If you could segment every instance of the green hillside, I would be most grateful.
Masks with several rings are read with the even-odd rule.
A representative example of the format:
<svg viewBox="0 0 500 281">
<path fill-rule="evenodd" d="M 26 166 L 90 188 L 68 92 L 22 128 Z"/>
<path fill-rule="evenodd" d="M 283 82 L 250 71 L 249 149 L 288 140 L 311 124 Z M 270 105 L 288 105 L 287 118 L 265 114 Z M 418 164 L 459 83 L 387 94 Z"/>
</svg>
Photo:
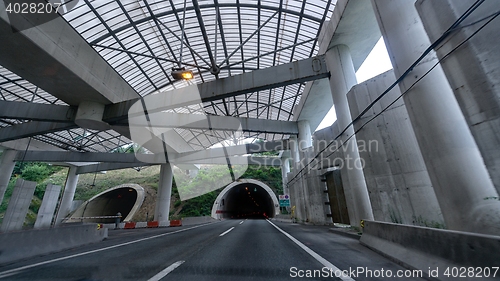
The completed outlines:
<svg viewBox="0 0 500 281">
<path fill-rule="evenodd" d="M 159 166 L 152 166 L 139 169 L 129 169 L 110 171 L 104 173 L 86 174 L 80 175 L 74 199 L 85 201 L 101 192 L 118 185 L 128 183 L 140 184 L 145 189 L 146 197 L 143 205 L 134 219 L 138 221 L 152 220 L 154 210 L 159 178 Z M 174 179 L 171 207 L 171 214 L 181 217 L 210 215 L 213 202 L 223 187 L 200 196 L 183 201 L 179 199 L 178 186 L 184 190 L 195 189 L 199 186 L 215 186 L 222 173 L 227 172 L 227 166 L 214 166 L 210 169 L 202 166 L 197 177 L 193 180 L 187 174 L 177 173 Z M 68 169 L 64 167 L 57 167 L 42 163 L 24 163 L 23 165 L 17 164 L 0 208 L 0 222 L 2 220 L 15 183 L 17 178 L 34 181 L 38 183 L 25 223 L 27 227 L 33 225 L 36 219 L 36 214 L 40 206 L 47 183 L 64 186 Z M 273 167 L 257 167 L 249 166 L 240 178 L 256 179 L 265 183 L 278 194 L 282 194 L 281 170 Z M 243 172 L 235 168 L 235 174 Z"/>
</svg>

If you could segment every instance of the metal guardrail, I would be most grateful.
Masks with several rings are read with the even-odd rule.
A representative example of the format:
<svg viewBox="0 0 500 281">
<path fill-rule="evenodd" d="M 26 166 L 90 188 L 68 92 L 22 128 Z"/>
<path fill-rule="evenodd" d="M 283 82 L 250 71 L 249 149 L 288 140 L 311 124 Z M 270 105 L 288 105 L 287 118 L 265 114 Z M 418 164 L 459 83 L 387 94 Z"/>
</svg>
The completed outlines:
<svg viewBox="0 0 500 281">
<path fill-rule="evenodd" d="M 84 219 L 100 219 L 117 218 L 122 218 L 122 216 L 118 216 L 114 215 L 116 216 L 98 216 L 80 217 L 74 217 L 66 218 L 62 221 L 65 222 L 66 222 L 70 220 L 79 220 L 83 222 Z"/>
</svg>

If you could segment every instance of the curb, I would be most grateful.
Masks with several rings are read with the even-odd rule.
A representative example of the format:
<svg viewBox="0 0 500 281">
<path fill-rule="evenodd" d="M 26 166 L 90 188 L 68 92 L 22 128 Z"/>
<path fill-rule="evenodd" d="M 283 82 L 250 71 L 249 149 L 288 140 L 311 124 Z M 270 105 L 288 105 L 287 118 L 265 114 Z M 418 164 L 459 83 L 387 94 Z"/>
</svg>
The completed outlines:
<svg viewBox="0 0 500 281">
<path fill-rule="evenodd" d="M 350 238 L 358 240 L 361 238 L 361 235 L 357 233 L 350 231 L 346 231 L 341 228 L 331 228 L 327 231 L 329 232 L 337 234 Z"/>
</svg>

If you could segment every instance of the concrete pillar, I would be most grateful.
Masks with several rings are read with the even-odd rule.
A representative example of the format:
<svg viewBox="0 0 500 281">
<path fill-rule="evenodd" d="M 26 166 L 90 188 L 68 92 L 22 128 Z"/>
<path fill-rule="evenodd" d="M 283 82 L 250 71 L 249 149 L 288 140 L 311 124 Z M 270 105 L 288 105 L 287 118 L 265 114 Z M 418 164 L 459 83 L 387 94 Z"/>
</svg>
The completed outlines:
<svg viewBox="0 0 500 281">
<path fill-rule="evenodd" d="M 498 193 L 500 194 L 500 136 L 500 80 L 499 76 L 500 68 L 498 61 L 500 57 L 500 52 L 498 35 L 500 31 L 499 24 L 499 19 L 490 22 L 462 46 L 451 53 L 452 49 L 464 41 L 486 23 L 489 19 L 465 28 L 460 28 L 453 32 L 445 42 L 436 49 L 436 54 L 440 59 L 450 53 L 441 63 L 443 69 L 480 151 L 493 182 Z M 471 1 L 444 0 L 438 1 L 428 1 L 418 0 L 416 6 L 425 29 L 431 41 L 435 41 L 472 5 Z M 497 11 L 499 6 L 497 1 L 485 1 L 478 7 L 462 25 L 490 15 L 493 11 Z"/>
<path fill-rule="evenodd" d="M 13 170 L 15 166 L 15 162 L 14 160 L 17 153 L 17 151 L 15 150 L 4 150 L 2 154 L 2 156 L 0 160 L 0 205 L 3 201 L 4 195 L 11 177 Z"/>
<path fill-rule="evenodd" d="M 405 104 L 419 145 L 448 229 L 495 234 L 500 234 L 500 201 L 491 198 L 497 198 L 498 194 L 492 183 L 481 156 L 463 115 L 444 74 L 440 66 L 436 67 L 431 73 L 412 87 L 413 83 L 424 75 L 437 61 L 435 54 L 430 54 L 415 67 L 413 71 L 399 84 L 402 92 L 410 89 L 404 97 Z M 396 76 L 400 76 L 423 52 L 430 44 L 429 40 L 412 1 L 386 0 L 372 0 L 373 7 L 393 65 Z"/>
<path fill-rule="evenodd" d="M 290 174 L 290 167 L 289 162 L 290 164 L 290 160 L 289 158 L 285 158 L 283 159 L 282 160 L 282 168 L 281 166 L 282 173 L 282 177 L 283 193 L 285 194 L 289 194 L 289 190 L 287 186 L 287 177 L 289 172 Z"/>
<path fill-rule="evenodd" d="M 154 219 L 155 221 L 164 222 L 169 220 L 170 203 L 171 199 L 172 188 L 173 172 L 171 165 L 169 163 L 165 164 L 162 164 L 160 170 L 160 176 L 158 188 L 157 200 L 155 210 Z"/>
<path fill-rule="evenodd" d="M 348 193 L 352 195 L 352 200 L 348 200 L 349 217 L 353 226 L 359 226 L 361 219 L 373 220 L 373 215 L 370 201 L 360 159 L 354 130 L 351 126 L 340 138 L 345 147 L 341 148 L 344 152 L 345 161 L 341 170 L 344 187 Z M 330 86 L 337 116 L 338 127 L 342 130 L 352 121 L 347 99 L 347 93 L 357 82 L 351 56 L 348 47 L 344 45 L 337 45 L 326 52 L 326 56 L 327 66 L 330 70 L 331 75 L 330 80 Z M 351 138 L 347 141 L 350 136 Z"/>
<path fill-rule="evenodd" d="M 75 123 L 82 128 L 97 130 L 101 131 L 110 129 L 109 124 L 105 123 L 102 119 L 104 113 L 105 105 L 96 102 L 84 101 L 79 104 L 77 112 L 75 118 Z"/>
<path fill-rule="evenodd" d="M 369 193 L 375 220 L 396 223 L 425 226 L 445 225 L 439 205 L 433 188 L 405 106 L 404 101 L 400 99 L 370 123 L 366 123 L 402 94 L 396 85 L 371 111 L 370 109 L 354 126 L 355 130 L 364 127 L 356 135 L 360 157 L 364 160 L 365 166 L 363 170 Z M 347 95 L 351 112 L 353 119 L 357 116 L 386 89 L 396 80 L 392 70 L 355 86 Z"/>
<path fill-rule="evenodd" d="M 289 139 L 289 144 L 292 160 L 291 168 L 293 169 L 293 173 L 295 174 L 298 168 L 298 164 L 300 161 L 299 149 L 298 142 L 298 138 L 295 136 L 291 136 Z"/>
<path fill-rule="evenodd" d="M 44 194 L 42 203 L 38 212 L 36 221 L 33 228 L 47 228 L 51 226 L 51 224 L 61 189 L 61 186 L 53 185 L 48 183 Z"/>
<path fill-rule="evenodd" d="M 76 173 L 77 167 L 75 166 L 70 166 L 68 172 L 64 190 L 60 205 L 56 217 L 56 225 L 59 225 L 63 220 L 69 213 L 71 209 L 79 177 Z"/>
<path fill-rule="evenodd" d="M 299 133 L 298 137 L 299 141 L 299 148 L 300 150 L 304 150 L 312 146 L 312 138 L 310 125 L 308 121 L 306 120 L 302 120 L 298 122 L 298 129 Z"/>
<path fill-rule="evenodd" d="M 36 182 L 27 181 L 20 179 L 18 179 L 9 202 L 9 204 L 5 213 L 0 231 L 4 232 L 9 231 L 21 230 L 33 196 L 36 186 Z"/>
</svg>

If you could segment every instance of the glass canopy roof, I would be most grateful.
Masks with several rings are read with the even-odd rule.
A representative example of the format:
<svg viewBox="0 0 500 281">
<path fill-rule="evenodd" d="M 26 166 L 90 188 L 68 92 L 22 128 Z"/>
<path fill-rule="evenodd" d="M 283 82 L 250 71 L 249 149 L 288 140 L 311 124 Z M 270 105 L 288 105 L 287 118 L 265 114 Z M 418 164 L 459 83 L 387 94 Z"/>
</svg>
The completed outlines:
<svg viewBox="0 0 500 281">
<path fill-rule="evenodd" d="M 64 14 L 64 18 L 131 86 L 142 97 L 155 93 L 174 89 L 185 86 L 185 81 L 174 81 L 170 74 L 172 68 L 181 66 L 193 71 L 195 76 L 191 83 L 200 83 L 308 58 L 317 54 L 319 33 L 324 23 L 330 19 L 336 0 L 297 1 L 293 0 L 161 0 L 80 0 L 73 9 Z M 255 92 L 205 103 L 197 107 L 177 108 L 174 112 L 193 113 L 278 120 L 292 120 L 294 108 L 299 102 L 305 84 L 295 84 L 290 86 Z M 110 151 L 131 141 L 112 130 L 100 132 L 75 128 L 33 137 L 38 140 L 69 150 L 96 151 Z M 42 103 L 48 103 L 65 105 L 65 103 L 6 69 L 0 66 L 0 91 L 2 100 Z M 225 139 L 224 132 L 177 129 L 178 133 L 196 150 L 209 147 Z M 288 138 L 288 136 L 273 134 L 245 133 L 244 138 L 258 138 L 270 140 Z M 0 126 L 5 127 L 25 121 L 0 119 Z"/>
</svg>

